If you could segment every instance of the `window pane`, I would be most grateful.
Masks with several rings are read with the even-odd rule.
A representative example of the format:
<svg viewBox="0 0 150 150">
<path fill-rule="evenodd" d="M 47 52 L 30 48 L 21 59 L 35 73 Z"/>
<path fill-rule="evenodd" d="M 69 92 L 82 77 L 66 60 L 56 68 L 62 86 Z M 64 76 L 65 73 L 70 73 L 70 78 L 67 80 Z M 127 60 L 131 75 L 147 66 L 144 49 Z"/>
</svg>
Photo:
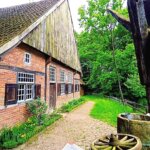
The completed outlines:
<svg viewBox="0 0 150 150">
<path fill-rule="evenodd" d="M 72 93 L 72 84 L 68 84 L 68 93 Z"/>
<path fill-rule="evenodd" d="M 18 73 L 18 82 L 21 83 L 33 83 L 34 81 L 34 74 L 24 73 L 20 73 L 22 72 Z"/>
<path fill-rule="evenodd" d="M 26 57 L 24 59 L 25 63 L 31 63 L 31 54 L 27 53 L 26 52 L 24 57 Z"/>
<path fill-rule="evenodd" d="M 19 72 L 18 75 L 18 84 L 19 82 L 18 87 L 18 96 L 17 94 L 18 98 L 18 101 L 28 100 L 33 99 L 34 93 L 34 87 L 33 89 L 34 83 L 34 74 L 29 73 L 25 73 Z"/>
<path fill-rule="evenodd" d="M 73 77 L 72 73 L 68 73 L 68 83 L 72 83 L 73 81 Z"/>
<path fill-rule="evenodd" d="M 24 100 L 25 92 L 25 85 L 18 85 L 18 100 L 20 101 Z"/>
<path fill-rule="evenodd" d="M 65 72 L 64 71 L 60 71 L 60 82 L 65 82 Z"/>
<path fill-rule="evenodd" d="M 52 82 L 56 81 L 55 68 L 54 67 L 50 67 L 50 81 L 54 81 Z"/>
<path fill-rule="evenodd" d="M 65 84 L 63 84 L 65 83 L 61 84 L 61 94 L 65 94 Z"/>
</svg>

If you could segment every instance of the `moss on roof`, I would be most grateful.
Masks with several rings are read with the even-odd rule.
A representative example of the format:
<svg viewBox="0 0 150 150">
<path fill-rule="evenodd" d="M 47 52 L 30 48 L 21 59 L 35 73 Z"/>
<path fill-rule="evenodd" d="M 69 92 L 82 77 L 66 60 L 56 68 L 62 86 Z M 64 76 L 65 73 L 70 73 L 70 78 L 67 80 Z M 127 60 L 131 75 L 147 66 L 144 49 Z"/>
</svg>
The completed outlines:
<svg viewBox="0 0 150 150">
<path fill-rule="evenodd" d="M 27 28 L 37 20 L 43 15 L 60 0 L 45 0 L 43 1 L 42 1 L 31 3 L 21 5 L 5 8 L 1 8 L 0 11 L 0 47 L 2 46 L 13 39 L 14 38 L 19 35 Z"/>
</svg>

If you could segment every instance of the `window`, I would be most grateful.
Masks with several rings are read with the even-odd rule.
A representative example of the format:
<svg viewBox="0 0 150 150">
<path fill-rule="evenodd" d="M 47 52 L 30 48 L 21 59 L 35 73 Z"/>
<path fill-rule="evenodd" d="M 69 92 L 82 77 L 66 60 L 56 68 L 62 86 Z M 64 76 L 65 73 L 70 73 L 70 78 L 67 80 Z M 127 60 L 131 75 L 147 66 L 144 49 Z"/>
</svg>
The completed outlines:
<svg viewBox="0 0 150 150">
<path fill-rule="evenodd" d="M 30 100 L 34 98 L 34 92 L 35 94 L 34 89 L 34 75 L 29 73 L 25 73 L 19 72 L 18 75 L 18 93 L 17 98 L 18 96 L 18 101 L 21 101 Z"/>
<path fill-rule="evenodd" d="M 6 84 L 5 87 L 6 91 L 5 89 L 5 105 L 10 105 L 15 104 L 19 101 L 20 102 L 28 100 L 31 100 L 35 98 L 40 98 L 41 96 L 41 85 L 39 84 L 34 84 L 35 80 L 34 74 L 28 73 L 19 72 L 17 75 L 17 82 L 19 83 L 15 84 Z"/>
<path fill-rule="evenodd" d="M 18 83 L 34 83 L 34 75 L 29 73 L 25 73 L 19 72 L 18 75 Z"/>
<path fill-rule="evenodd" d="M 80 85 L 79 84 L 79 80 L 75 80 L 75 92 L 79 92 Z"/>
<path fill-rule="evenodd" d="M 68 93 L 72 93 L 72 84 L 68 84 Z"/>
<path fill-rule="evenodd" d="M 31 54 L 27 53 L 25 53 L 24 59 L 24 63 L 29 64 L 31 63 Z"/>
<path fill-rule="evenodd" d="M 60 82 L 64 83 L 65 81 L 65 72 L 61 70 L 60 73 Z"/>
<path fill-rule="evenodd" d="M 65 81 L 65 72 L 62 70 L 60 70 L 60 83 L 61 81 L 60 86 L 60 95 L 64 95 L 65 93 L 66 88 Z"/>
<path fill-rule="evenodd" d="M 68 83 L 72 83 L 73 81 L 73 77 L 72 73 L 68 73 Z"/>
<path fill-rule="evenodd" d="M 61 91 L 61 95 L 64 95 L 65 93 L 65 83 L 61 83 L 61 88 L 60 86 Z"/>
<path fill-rule="evenodd" d="M 72 73 L 68 73 L 68 93 L 72 93 L 73 91 L 73 86 L 72 85 L 73 81 L 73 77 Z"/>
<path fill-rule="evenodd" d="M 51 66 L 50 69 L 50 82 L 56 82 L 56 69 L 55 68 Z"/>
</svg>

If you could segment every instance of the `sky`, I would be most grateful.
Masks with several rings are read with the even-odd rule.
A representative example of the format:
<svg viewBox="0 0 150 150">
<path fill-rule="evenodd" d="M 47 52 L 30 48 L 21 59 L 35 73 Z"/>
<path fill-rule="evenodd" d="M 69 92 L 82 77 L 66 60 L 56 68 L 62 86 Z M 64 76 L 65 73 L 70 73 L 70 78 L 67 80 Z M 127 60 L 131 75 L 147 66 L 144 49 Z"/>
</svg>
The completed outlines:
<svg viewBox="0 0 150 150">
<path fill-rule="evenodd" d="M 80 32 L 81 30 L 79 26 L 79 22 L 78 21 L 79 17 L 78 12 L 78 8 L 81 7 L 81 6 L 86 4 L 86 0 L 69 0 L 70 7 L 73 20 L 74 27 L 75 31 Z M 12 6 L 26 3 L 31 2 L 38 1 L 40 0 L 0 0 L 0 8 Z"/>
</svg>

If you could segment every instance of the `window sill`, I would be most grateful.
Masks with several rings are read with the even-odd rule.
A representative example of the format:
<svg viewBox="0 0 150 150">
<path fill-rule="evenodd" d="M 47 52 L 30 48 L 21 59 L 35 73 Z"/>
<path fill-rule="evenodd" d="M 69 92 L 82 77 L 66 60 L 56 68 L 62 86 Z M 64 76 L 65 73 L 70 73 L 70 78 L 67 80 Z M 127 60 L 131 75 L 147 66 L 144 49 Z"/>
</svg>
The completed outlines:
<svg viewBox="0 0 150 150">
<path fill-rule="evenodd" d="M 29 66 L 31 66 L 31 63 L 25 63 L 24 61 L 24 65 Z"/>
<path fill-rule="evenodd" d="M 61 93 L 60 96 L 67 95 L 65 93 Z"/>
<path fill-rule="evenodd" d="M 32 101 L 33 99 L 29 100 L 23 101 L 18 101 L 17 104 L 15 104 L 4 106 L 0 106 L 0 110 L 1 110 L 13 107 L 21 105 L 24 105 L 28 102 Z"/>
<path fill-rule="evenodd" d="M 16 103 L 18 104 L 14 104 L 5 106 L 0 106 L 0 110 L 3 110 L 9 108 L 15 107 L 21 105 L 25 105 L 25 103 Z"/>
<path fill-rule="evenodd" d="M 67 93 L 70 94 L 72 94 L 72 92 Z"/>
<path fill-rule="evenodd" d="M 56 81 L 51 81 L 48 83 L 56 83 Z"/>
<path fill-rule="evenodd" d="M 33 99 L 29 99 L 29 100 L 22 101 L 18 101 L 17 104 L 24 104 L 30 101 L 33 101 Z"/>
</svg>

